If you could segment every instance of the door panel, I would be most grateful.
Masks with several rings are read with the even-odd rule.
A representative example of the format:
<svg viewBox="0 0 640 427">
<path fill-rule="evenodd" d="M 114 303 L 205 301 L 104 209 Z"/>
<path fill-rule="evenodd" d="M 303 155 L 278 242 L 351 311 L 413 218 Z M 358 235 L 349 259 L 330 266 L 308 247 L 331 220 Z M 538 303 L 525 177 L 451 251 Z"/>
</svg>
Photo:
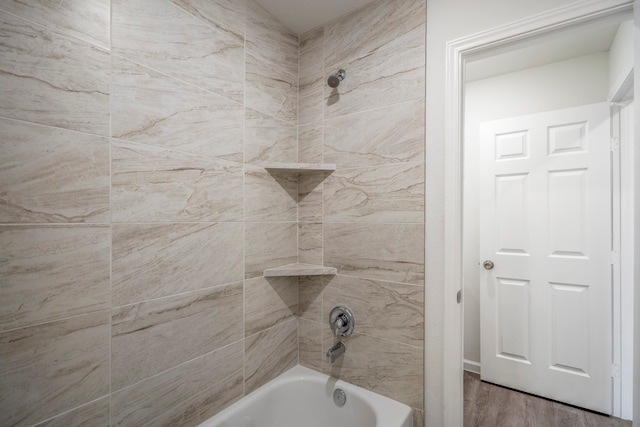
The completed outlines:
<svg viewBox="0 0 640 427">
<path fill-rule="evenodd" d="M 481 379 L 604 413 L 611 413 L 611 207 L 609 129 L 609 105 L 604 103 L 483 123 L 480 130 L 481 155 L 480 260 L 493 260 L 495 267 L 481 273 Z"/>
</svg>

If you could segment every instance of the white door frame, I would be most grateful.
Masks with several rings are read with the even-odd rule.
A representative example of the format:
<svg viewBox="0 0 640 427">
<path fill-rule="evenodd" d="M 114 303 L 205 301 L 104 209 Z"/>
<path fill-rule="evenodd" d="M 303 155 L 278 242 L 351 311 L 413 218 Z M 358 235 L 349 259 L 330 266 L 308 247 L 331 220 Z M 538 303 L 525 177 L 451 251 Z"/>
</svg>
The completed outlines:
<svg viewBox="0 0 640 427">
<path fill-rule="evenodd" d="M 634 0 L 589 0 L 575 3 L 493 29 L 448 42 L 446 48 L 445 127 L 445 171 L 444 278 L 444 363 L 443 370 L 444 424 L 448 427 L 461 427 L 463 423 L 463 305 L 457 302 L 458 292 L 463 289 L 462 269 L 463 159 L 464 62 L 470 57 L 485 54 L 496 47 L 506 47 L 556 33 L 580 24 L 628 13 L 633 9 Z M 639 49 L 636 45 L 634 64 L 640 64 Z M 640 385 L 634 389 L 635 401 L 640 397 Z M 636 13 L 634 25 L 640 28 L 640 14 Z M 640 417 L 636 413 L 634 426 L 640 426 Z M 636 304 L 636 315 L 640 307 Z M 636 343 L 636 354 L 640 346 Z"/>
</svg>

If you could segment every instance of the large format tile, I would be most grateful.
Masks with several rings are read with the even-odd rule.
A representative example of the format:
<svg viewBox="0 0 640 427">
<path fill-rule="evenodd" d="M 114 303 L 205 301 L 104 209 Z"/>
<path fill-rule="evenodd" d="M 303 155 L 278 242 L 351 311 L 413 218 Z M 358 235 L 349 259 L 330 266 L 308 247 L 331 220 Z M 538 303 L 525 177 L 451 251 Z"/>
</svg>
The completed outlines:
<svg viewBox="0 0 640 427">
<path fill-rule="evenodd" d="M 246 106 L 278 119 L 293 123 L 297 121 L 298 88 L 297 81 L 297 75 L 289 75 L 274 67 L 268 62 L 247 52 L 245 64 L 246 70 L 245 78 Z"/>
<path fill-rule="evenodd" d="M 265 269 L 293 263 L 297 262 L 297 223 L 293 222 L 280 223 L 274 222 L 272 223 L 246 223 L 245 228 L 245 278 L 247 279 L 262 276 Z"/>
<path fill-rule="evenodd" d="M 246 280 L 244 284 L 244 322 L 245 336 L 249 336 L 286 321 L 295 318 L 298 310 L 298 294 L 297 277 L 259 277 Z"/>
<path fill-rule="evenodd" d="M 323 76 L 324 56 L 324 28 L 317 28 L 306 33 L 300 36 L 299 63 L 299 81 L 301 89 L 319 79 L 324 80 Z"/>
<path fill-rule="evenodd" d="M 247 108 L 245 114 L 245 163 L 260 164 L 272 162 L 296 162 L 297 154 L 297 128 L 294 123 L 290 123 L 279 120 L 249 108 Z"/>
<path fill-rule="evenodd" d="M 298 262 L 306 264 L 310 264 L 323 265 L 322 231 L 322 223 L 314 223 L 300 222 L 298 225 Z"/>
<path fill-rule="evenodd" d="M 3 36 L 0 42 L 0 95 L 0 116 L 17 119 L 107 136 L 109 129 L 109 81 L 110 59 L 108 52 L 80 40 L 60 35 L 38 25 L 20 19 L 7 13 L 0 12 L 0 26 Z"/>
<path fill-rule="evenodd" d="M 106 309 L 109 308 L 110 231 L 108 226 L 0 226 L 0 310 L 0 331 Z"/>
<path fill-rule="evenodd" d="M 298 129 L 298 162 L 317 163 L 323 163 L 323 127 L 322 122 L 304 125 L 300 125 Z"/>
<path fill-rule="evenodd" d="M 420 285 L 424 285 L 424 226 L 420 224 L 343 223 L 325 223 L 323 232 L 325 265 L 338 268 L 338 274 L 358 276 L 364 278 L 375 279 Z"/>
<path fill-rule="evenodd" d="M 288 29 L 255 1 L 249 0 L 247 4 L 246 37 L 246 46 L 247 52 L 267 63 L 284 73 L 290 76 L 297 77 L 298 71 L 298 37 Z"/>
<path fill-rule="evenodd" d="M 245 22 L 245 0 L 218 0 L 214 1 L 204 0 L 171 0 L 177 5 L 181 7 L 193 15 L 197 16 L 228 36 L 234 39 L 240 44 L 244 44 Z"/>
<path fill-rule="evenodd" d="M 425 94 L 425 51 L 424 29 L 419 28 L 393 41 L 383 49 L 377 50 L 370 54 L 359 59 L 337 65 L 332 68 L 344 68 L 349 76 L 334 90 L 327 85 L 324 86 L 325 99 L 324 118 L 340 117 L 345 115 L 391 105 L 415 99 L 424 98 Z"/>
<path fill-rule="evenodd" d="M 297 199 L 298 181 L 296 175 L 288 172 L 269 172 L 261 167 L 245 165 L 245 221 L 297 221 Z"/>
<path fill-rule="evenodd" d="M 128 143 L 114 140 L 112 144 L 112 221 L 117 222 L 154 221 L 176 222 L 181 221 L 241 221 L 243 211 L 242 168 L 241 164 L 220 160 L 144 145 Z"/>
<path fill-rule="evenodd" d="M 7 11 L 29 20 L 80 39 L 97 45 L 108 50 L 110 46 L 110 0 L 77 0 L 59 1 L 37 0 L 32 1 L 6 0 L 0 5 L 0 9 Z"/>
<path fill-rule="evenodd" d="M 330 366 L 323 358 L 323 372 L 336 378 L 341 379 L 396 400 L 418 409 L 423 409 L 423 350 L 419 348 L 395 342 L 391 342 L 355 332 L 351 337 L 342 339 L 347 351 Z M 323 341 L 323 355 L 336 342 L 332 332 L 328 326 L 324 328 Z"/>
<path fill-rule="evenodd" d="M 344 305 L 349 307 L 356 317 L 357 323 L 357 332 L 418 347 L 422 347 L 424 339 L 424 288 L 420 286 L 392 283 L 346 276 L 335 276 L 324 289 L 323 298 L 323 305 L 328 312 L 333 306 Z"/>
<path fill-rule="evenodd" d="M 132 386 L 113 393 L 112 402 L 112 426 L 150 427 L 163 426 L 195 426 L 216 414 L 216 413 L 243 396 L 243 385 L 242 342 L 238 342 L 178 366 Z"/>
<path fill-rule="evenodd" d="M 324 110 L 323 112 L 324 91 L 323 87 L 326 83 L 326 79 L 323 73 L 323 28 L 312 31 L 301 36 L 300 47 L 299 70 L 299 99 L 298 118 L 299 124 L 305 124 L 322 121 Z"/>
<path fill-rule="evenodd" d="M 167 0 L 112 0 L 112 48 L 114 53 L 185 81 L 240 103 L 243 101 L 244 55 L 244 46 Z"/>
<path fill-rule="evenodd" d="M 35 426 L 36 427 L 110 427 L 110 395 L 99 399 L 48 420 Z"/>
<path fill-rule="evenodd" d="M 346 16 L 333 21 L 325 26 L 325 65 L 333 65 L 364 57 L 390 44 L 407 33 L 417 28 L 421 29 L 424 38 L 425 8 L 426 4 L 424 0 L 379 0 Z"/>
<path fill-rule="evenodd" d="M 224 285 L 209 289 L 112 309 L 112 390 L 117 390 L 222 347 L 242 338 L 242 287 L 242 282 L 229 285 Z"/>
<path fill-rule="evenodd" d="M 322 172 L 309 173 L 301 174 L 298 183 L 298 221 L 303 222 L 322 222 L 323 218 L 323 187 L 325 179 L 331 174 Z"/>
<path fill-rule="evenodd" d="M 425 143 L 425 121 L 424 98 L 392 106 L 324 121 L 324 162 L 337 164 L 338 169 L 360 167 L 382 164 L 405 162 L 424 161 Z"/>
<path fill-rule="evenodd" d="M 29 426 L 96 399 L 109 393 L 109 335 L 108 312 L 102 311 L 91 314 L 78 316 L 63 320 L 0 333 L 0 381 L 2 388 L 0 395 L 0 426 Z"/>
<path fill-rule="evenodd" d="M 328 222 L 387 222 L 420 223 L 424 222 L 424 163 L 401 163 L 403 164 L 388 165 L 354 169 L 344 169 L 338 170 L 329 176 L 324 183 L 324 220 Z"/>
<path fill-rule="evenodd" d="M 248 337 L 244 340 L 245 346 L 244 354 L 245 374 L 245 393 L 247 394 L 296 365 L 298 361 L 298 344 L 297 321 L 295 319 Z"/>
<path fill-rule="evenodd" d="M 241 104 L 203 90 L 125 60 L 114 58 L 112 75 L 112 136 L 119 139 L 171 148 L 196 154 L 243 162 L 243 123 L 244 110 Z"/>
<path fill-rule="evenodd" d="M 323 314 L 323 289 L 330 279 L 323 276 L 301 276 L 298 280 L 298 294 L 299 318 L 302 318 L 316 322 L 324 322 Z"/>
<path fill-rule="evenodd" d="M 243 248 L 242 243 L 243 225 L 239 223 L 218 223 L 216 224 L 113 224 L 112 297 L 113 305 L 124 305 L 179 293 L 207 288 L 217 285 L 243 280 Z"/>
<path fill-rule="evenodd" d="M 298 323 L 299 333 L 298 331 L 299 351 L 299 361 L 300 365 L 322 372 L 322 366 L 323 357 L 322 348 L 322 324 L 304 319 L 299 319 Z"/>
<path fill-rule="evenodd" d="M 109 218 L 109 141 L 105 138 L 61 129 L 4 119 L 0 119 L 0 219 L 2 223 L 45 222 L 67 223 L 76 222 L 107 222 Z"/>
</svg>

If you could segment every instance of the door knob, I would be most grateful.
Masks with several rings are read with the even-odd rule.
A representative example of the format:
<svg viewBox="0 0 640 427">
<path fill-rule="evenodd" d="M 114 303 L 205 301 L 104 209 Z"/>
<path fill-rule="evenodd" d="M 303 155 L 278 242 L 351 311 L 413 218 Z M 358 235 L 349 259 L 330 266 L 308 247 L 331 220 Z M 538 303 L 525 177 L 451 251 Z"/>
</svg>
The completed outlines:
<svg viewBox="0 0 640 427">
<path fill-rule="evenodd" d="M 482 265 L 486 270 L 490 270 L 494 268 L 494 263 L 490 260 L 485 260 Z"/>
</svg>

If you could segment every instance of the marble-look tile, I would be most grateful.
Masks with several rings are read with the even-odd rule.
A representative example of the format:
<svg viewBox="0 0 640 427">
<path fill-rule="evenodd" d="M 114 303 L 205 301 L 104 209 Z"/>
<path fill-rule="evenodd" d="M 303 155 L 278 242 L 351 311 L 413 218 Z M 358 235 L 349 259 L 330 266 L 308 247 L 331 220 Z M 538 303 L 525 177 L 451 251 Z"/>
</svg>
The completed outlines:
<svg viewBox="0 0 640 427">
<path fill-rule="evenodd" d="M 322 123 L 315 123 L 313 124 L 300 125 L 298 129 L 298 162 L 315 163 L 323 163 L 323 128 Z"/>
<path fill-rule="evenodd" d="M 63 1 L 33 0 L 29 1 L 11 0 L 6 0 L 1 3 L 0 8 L 33 22 L 44 25 L 57 31 L 99 46 L 105 49 L 109 49 L 110 43 L 110 0 L 73 0 Z"/>
<path fill-rule="evenodd" d="M 245 0 L 218 0 L 214 1 L 204 0 L 171 0 L 176 4 L 193 15 L 198 17 L 208 23 L 216 29 L 224 33 L 228 36 L 236 40 L 239 44 L 244 44 L 245 24 Z"/>
<path fill-rule="evenodd" d="M 297 197 L 298 181 L 295 173 L 268 171 L 261 167 L 245 165 L 245 182 L 244 186 L 245 196 L 245 221 L 261 222 L 276 221 L 297 221 Z"/>
<path fill-rule="evenodd" d="M 297 79 L 298 71 L 298 37 L 255 1 L 247 0 L 246 36 L 245 39 L 247 52 L 264 62 L 269 64 L 289 76 Z"/>
<path fill-rule="evenodd" d="M 245 372 L 245 394 L 249 393 L 296 365 L 298 361 L 298 341 L 297 320 L 294 319 L 246 338 L 244 342 L 245 346 L 244 358 Z"/>
<path fill-rule="evenodd" d="M 323 356 L 322 351 L 322 324 L 304 319 L 299 319 L 298 324 L 299 358 L 299 364 L 304 366 L 321 372 Z"/>
<path fill-rule="evenodd" d="M 325 102 L 324 113 L 325 118 L 341 117 L 350 114 L 391 105 L 415 99 L 424 98 L 425 94 L 425 51 L 424 28 L 419 28 L 395 40 L 383 49 L 375 51 L 367 56 L 329 68 L 343 68 L 347 71 L 348 75 L 338 88 L 332 89 L 328 85 L 324 85 Z"/>
<path fill-rule="evenodd" d="M 114 58 L 112 72 L 112 136 L 119 139 L 171 148 L 205 156 L 215 157 L 239 162 L 243 162 L 243 127 L 244 109 L 241 104 L 203 90 L 125 60 Z"/>
<path fill-rule="evenodd" d="M 112 402 L 112 426 L 154 427 L 159 426 L 195 426 L 211 417 L 243 396 L 242 341 L 230 345 L 200 357 L 129 387 L 113 393 Z"/>
<path fill-rule="evenodd" d="M 244 284 L 244 321 L 245 337 L 257 333 L 294 318 L 298 310 L 298 294 L 297 277 L 259 277 L 246 280 Z"/>
<path fill-rule="evenodd" d="M 323 81 L 324 53 L 324 28 L 319 28 L 310 31 L 300 36 L 299 63 L 299 83 L 301 88 L 313 82 L 319 78 Z"/>
<path fill-rule="evenodd" d="M 323 71 L 323 29 L 321 28 L 307 33 L 301 37 L 301 42 L 299 64 L 299 99 L 298 118 L 299 124 L 305 124 L 322 121 L 324 113 L 324 91 L 325 79 Z"/>
<path fill-rule="evenodd" d="M 299 91 L 298 110 L 298 120 L 300 124 L 307 124 L 322 121 L 324 116 L 324 79 L 320 77 L 308 84 L 300 87 Z"/>
<path fill-rule="evenodd" d="M 296 162 L 297 127 L 294 124 L 279 120 L 249 108 L 246 108 L 245 117 L 245 162 L 248 163 L 258 164 L 272 162 Z"/>
<path fill-rule="evenodd" d="M 329 174 L 324 172 L 315 172 L 300 175 L 298 187 L 298 221 L 303 222 L 321 222 L 323 219 L 323 182 Z"/>
<path fill-rule="evenodd" d="M 424 225 L 420 224 L 347 223 L 325 223 L 323 232 L 324 260 L 325 265 L 338 268 L 338 274 L 358 276 L 364 278 L 374 279 L 420 285 L 424 285 Z"/>
<path fill-rule="evenodd" d="M 297 122 L 297 102 L 298 94 L 297 75 L 289 75 L 278 69 L 274 69 L 271 64 L 247 52 L 245 64 L 245 98 L 246 106 L 278 119 L 293 123 Z"/>
<path fill-rule="evenodd" d="M 298 317 L 320 323 L 324 321 L 322 313 L 323 305 L 323 290 L 329 279 L 323 278 L 323 276 L 301 276 L 298 280 L 298 294 L 299 310 Z"/>
<path fill-rule="evenodd" d="M 425 426 L 424 419 L 424 411 L 420 410 L 414 408 L 412 412 L 413 423 L 413 427 L 423 427 Z"/>
<path fill-rule="evenodd" d="M 108 226 L 0 226 L 0 310 L 0 331 L 92 312 L 109 308 L 110 284 L 109 280 L 110 264 L 110 231 Z"/>
<path fill-rule="evenodd" d="M 242 338 L 242 313 L 243 295 L 242 282 L 213 288 L 116 308 L 112 309 L 112 342 L 111 346 L 112 390 L 117 390 L 222 347 Z"/>
<path fill-rule="evenodd" d="M 0 150 L 3 154 L 0 158 L 0 222 L 7 223 L 40 222 L 45 223 L 107 222 L 109 218 L 109 140 L 105 138 L 61 129 L 4 119 L 0 119 Z"/>
<path fill-rule="evenodd" d="M 63 414 L 36 425 L 35 427 L 110 427 L 110 397 L 106 396 Z"/>
<path fill-rule="evenodd" d="M 424 288 L 420 286 L 392 283 L 346 276 L 335 276 L 330 280 L 323 293 L 323 307 L 328 308 L 340 305 L 347 305 L 355 315 L 357 320 L 357 331 L 364 334 L 399 342 L 417 347 L 422 347 L 424 339 Z"/>
<path fill-rule="evenodd" d="M 112 48 L 114 53 L 240 103 L 243 103 L 244 53 L 243 45 L 216 30 L 206 23 L 167 0 L 112 0 Z"/>
<path fill-rule="evenodd" d="M 297 223 L 293 222 L 278 223 L 275 222 L 271 223 L 247 223 L 245 226 L 245 279 L 253 278 L 262 276 L 265 269 L 293 263 L 297 262 Z"/>
<path fill-rule="evenodd" d="M 0 12 L 0 26 L 3 36 L 0 42 L 0 95 L 0 116 L 107 136 L 109 131 L 109 81 L 110 57 L 107 51 L 74 38 L 63 36 L 43 27 L 20 19 L 7 13 Z"/>
<path fill-rule="evenodd" d="M 322 223 L 298 223 L 298 262 L 303 263 L 321 265 L 323 264 L 322 243 Z"/>
<path fill-rule="evenodd" d="M 340 169 L 328 176 L 324 183 L 324 220 L 328 222 L 371 222 L 424 223 L 424 197 L 425 193 L 424 178 L 424 163 L 402 163 L 396 164 L 353 169 Z"/>
<path fill-rule="evenodd" d="M 95 313 L 68 318 L 63 320 L 0 333 L 0 380 L 3 391 L 0 395 L 0 426 L 30 426 L 101 397 L 109 393 L 109 323 L 107 310 Z"/>
<path fill-rule="evenodd" d="M 243 280 L 243 247 L 242 243 L 243 227 L 242 223 L 219 223 L 215 224 L 113 224 L 112 270 L 112 300 L 114 306 L 118 306 L 239 281 Z"/>
<path fill-rule="evenodd" d="M 243 218 L 242 164 L 221 160 L 144 145 L 112 140 L 112 221 L 117 222 L 154 221 L 176 222 L 181 221 L 237 221 Z"/>
<path fill-rule="evenodd" d="M 340 339 L 346 345 L 346 352 L 330 366 L 323 358 L 323 372 L 327 374 L 396 400 L 418 409 L 423 409 L 423 349 L 395 342 L 391 342 L 355 332 L 351 337 Z M 323 355 L 336 342 L 332 332 L 327 324 L 324 328 L 323 339 Z"/>
<path fill-rule="evenodd" d="M 325 55 L 326 65 L 333 65 L 364 57 L 390 44 L 412 30 L 421 29 L 424 41 L 425 23 L 426 18 L 425 11 L 426 4 L 424 0 L 378 0 L 370 5 L 329 23 L 325 28 Z"/>
<path fill-rule="evenodd" d="M 400 104 L 330 120 L 324 121 L 324 162 L 335 163 L 338 169 L 404 162 L 424 161 L 425 145 L 425 105 L 424 98 Z"/>
</svg>

